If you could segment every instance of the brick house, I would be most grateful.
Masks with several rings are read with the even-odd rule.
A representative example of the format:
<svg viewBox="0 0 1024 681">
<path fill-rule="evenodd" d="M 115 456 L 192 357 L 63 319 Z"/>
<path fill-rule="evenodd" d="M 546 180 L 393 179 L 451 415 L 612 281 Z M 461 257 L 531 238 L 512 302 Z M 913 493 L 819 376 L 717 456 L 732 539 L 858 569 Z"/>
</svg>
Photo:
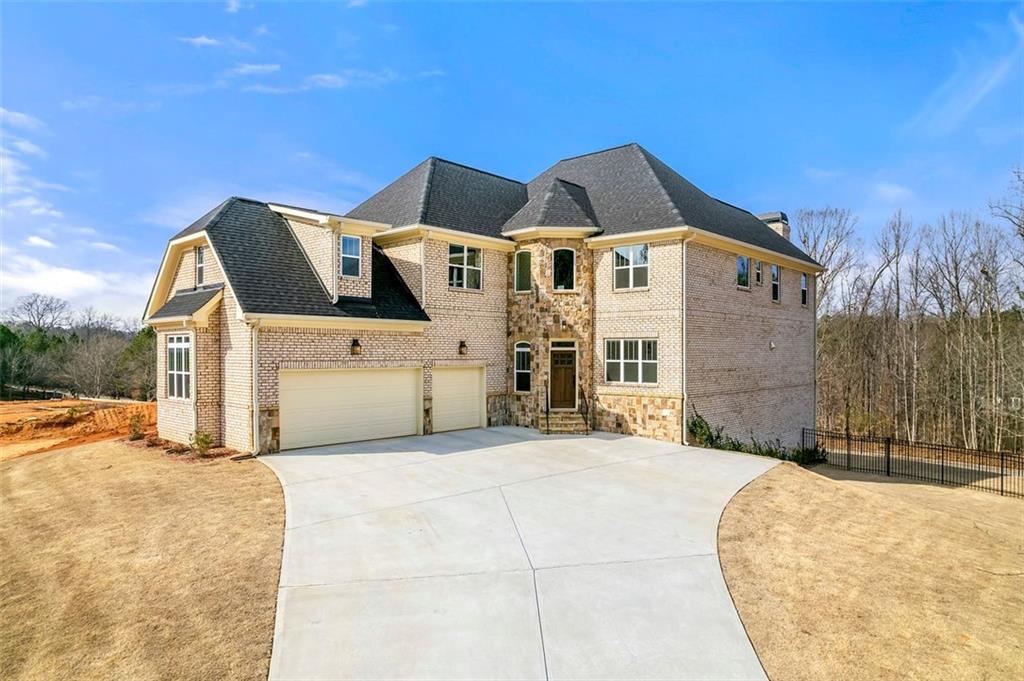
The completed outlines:
<svg viewBox="0 0 1024 681">
<path fill-rule="evenodd" d="M 686 442 L 686 421 L 694 409 L 733 436 L 797 445 L 801 427 L 814 425 L 815 277 L 822 268 L 791 242 L 785 213 L 754 215 L 705 194 L 639 145 L 631 144 L 560 161 L 527 184 L 431 157 L 345 215 L 230 197 L 169 241 L 145 314 L 158 339 L 158 426 L 161 437 L 186 443 L 196 431 L 208 432 L 216 443 L 247 451 L 265 451 L 492 425 L 514 425 L 574 433 L 587 422 L 594 429 Z"/>
</svg>

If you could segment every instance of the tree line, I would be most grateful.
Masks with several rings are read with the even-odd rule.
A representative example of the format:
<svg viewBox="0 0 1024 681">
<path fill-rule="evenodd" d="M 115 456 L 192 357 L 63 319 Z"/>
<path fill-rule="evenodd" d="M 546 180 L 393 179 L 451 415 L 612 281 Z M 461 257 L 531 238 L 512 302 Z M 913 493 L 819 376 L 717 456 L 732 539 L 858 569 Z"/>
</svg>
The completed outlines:
<svg viewBox="0 0 1024 681">
<path fill-rule="evenodd" d="M 798 242 L 826 269 L 818 281 L 817 367 L 817 419 L 819 428 L 994 450 L 1024 450 L 1024 169 L 1016 169 L 1006 198 L 992 202 L 986 216 L 952 211 L 931 224 L 918 224 L 898 210 L 871 243 L 864 244 L 856 235 L 857 218 L 847 209 L 799 210 L 794 224 Z"/>
<path fill-rule="evenodd" d="M 42 294 L 31 294 L 20 298 L 4 314 L 4 323 L 0 325 L 0 387 L 3 398 L 26 396 L 41 391 L 56 391 L 76 396 L 99 397 L 127 397 L 143 400 L 155 399 L 156 344 L 154 330 L 129 321 L 100 313 L 90 307 L 75 312 L 66 300 Z"/>
</svg>

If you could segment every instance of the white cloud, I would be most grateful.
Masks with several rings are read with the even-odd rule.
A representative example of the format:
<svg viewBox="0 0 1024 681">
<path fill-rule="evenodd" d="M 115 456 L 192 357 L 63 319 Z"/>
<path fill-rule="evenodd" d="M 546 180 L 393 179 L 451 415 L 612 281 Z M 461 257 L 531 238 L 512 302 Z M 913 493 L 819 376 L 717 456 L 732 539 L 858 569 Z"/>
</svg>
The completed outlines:
<svg viewBox="0 0 1024 681">
<path fill-rule="evenodd" d="M 0 122 L 9 126 L 26 130 L 37 130 L 45 126 L 39 119 L 24 113 L 13 111 L 0 107 Z"/>
<path fill-rule="evenodd" d="M 132 315 L 141 317 L 154 277 L 153 272 L 131 273 L 120 269 L 116 271 L 84 270 L 50 263 L 22 253 L 9 247 L 3 247 L 0 251 L 4 259 L 3 286 L 6 296 L 15 297 L 31 293 L 41 293 L 68 299 L 75 307 L 93 306 L 101 312 L 125 317 L 125 311 L 135 311 Z"/>
<path fill-rule="evenodd" d="M 97 241 L 93 242 L 90 242 L 89 245 L 92 249 L 111 252 L 122 252 L 122 249 L 115 245 L 107 242 Z"/>
<path fill-rule="evenodd" d="M 913 195 L 913 191 L 909 188 L 896 183 L 883 181 L 876 183 L 873 189 L 876 196 L 882 200 L 887 202 L 894 203 L 908 200 Z"/>
<path fill-rule="evenodd" d="M 949 133 L 958 128 L 978 106 L 1002 85 L 1015 67 L 1019 67 L 1024 59 L 1024 25 L 1015 13 L 1011 12 L 1006 26 L 995 35 L 986 36 L 985 40 L 967 46 L 955 52 L 956 66 L 952 74 L 937 88 L 933 91 L 917 114 L 907 125 L 930 135 L 941 135 Z M 1002 53 L 993 55 L 1001 43 L 1004 47 Z"/>
<path fill-rule="evenodd" d="M 178 37 L 177 40 L 181 42 L 189 44 L 195 47 L 217 46 L 221 44 L 221 40 L 203 34 L 193 37 Z"/>
<path fill-rule="evenodd" d="M 66 110 L 79 110 L 95 108 L 102 102 L 102 98 L 94 95 L 89 95 L 61 101 L 60 106 Z"/>
<path fill-rule="evenodd" d="M 98 232 L 94 228 L 88 227 L 69 227 L 65 228 L 70 232 L 77 234 L 89 236 L 94 235 Z"/>
<path fill-rule="evenodd" d="M 255 75 L 263 75 L 278 72 L 281 68 L 279 64 L 269 64 L 239 63 L 226 71 L 224 75 L 228 77 Z"/>
<path fill-rule="evenodd" d="M 12 146 L 20 152 L 24 154 L 45 158 L 48 154 L 40 147 L 29 140 L 20 139 L 12 141 Z"/>
<path fill-rule="evenodd" d="M 51 249 L 57 247 L 54 243 L 44 238 L 37 235 L 31 235 L 25 240 L 25 244 L 30 246 Z"/>
<path fill-rule="evenodd" d="M 225 7 L 225 12 L 232 13 L 236 13 L 243 9 L 247 10 L 253 8 L 253 4 L 244 4 L 239 0 L 227 0 Z"/>
<path fill-rule="evenodd" d="M 268 35 L 270 34 L 269 28 L 265 25 L 259 25 L 253 29 L 253 36 L 260 37 Z"/>
<path fill-rule="evenodd" d="M 379 86 L 397 80 L 398 76 L 395 72 L 389 69 L 384 69 L 373 71 L 358 69 L 347 69 L 334 73 L 323 73 L 308 75 L 299 85 L 291 86 L 277 86 L 262 84 L 256 84 L 244 87 L 242 91 L 266 94 L 284 94 L 323 89 L 340 89 L 352 87 L 362 87 Z"/>
<path fill-rule="evenodd" d="M 7 208 L 17 210 L 35 216 L 62 217 L 63 213 L 58 210 L 50 203 L 32 195 L 28 195 L 7 204 Z"/>
</svg>

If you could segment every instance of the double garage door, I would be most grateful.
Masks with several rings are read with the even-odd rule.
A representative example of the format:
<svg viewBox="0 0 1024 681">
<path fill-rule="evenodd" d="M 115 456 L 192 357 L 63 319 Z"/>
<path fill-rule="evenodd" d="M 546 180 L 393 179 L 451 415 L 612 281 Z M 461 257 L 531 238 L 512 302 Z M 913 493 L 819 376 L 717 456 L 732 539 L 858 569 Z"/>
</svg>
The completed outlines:
<svg viewBox="0 0 1024 681">
<path fill-rule="evenodd" d="M 411 435 L 421 432 L 422 410 L 422 383 L 420 369 L 375 369 L 281 371 L 279 382 L 280 447 L 284 449 Z M 433 432 L 485 426 L 485 393 L 484 370 L 480 367 L 437 368 L 432 371 L 433 395 Z"/>
</svg>

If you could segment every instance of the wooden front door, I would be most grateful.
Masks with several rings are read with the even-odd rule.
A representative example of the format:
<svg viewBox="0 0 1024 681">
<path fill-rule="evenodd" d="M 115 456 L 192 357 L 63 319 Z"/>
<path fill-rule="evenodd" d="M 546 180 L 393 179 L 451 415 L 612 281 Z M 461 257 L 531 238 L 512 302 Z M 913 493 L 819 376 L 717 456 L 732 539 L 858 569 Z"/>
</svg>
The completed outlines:
<svg viewBox="0 0 1024 681">
<path fill-rule="evenodd" d="M 550 407 L 557 409 L 561 408 L 570 409 L 575 408 L 576 373 L 575 363 L 576 364 L 575 352 L 554 350 L 551 354 L 551 382 Z"/>
</svg>

